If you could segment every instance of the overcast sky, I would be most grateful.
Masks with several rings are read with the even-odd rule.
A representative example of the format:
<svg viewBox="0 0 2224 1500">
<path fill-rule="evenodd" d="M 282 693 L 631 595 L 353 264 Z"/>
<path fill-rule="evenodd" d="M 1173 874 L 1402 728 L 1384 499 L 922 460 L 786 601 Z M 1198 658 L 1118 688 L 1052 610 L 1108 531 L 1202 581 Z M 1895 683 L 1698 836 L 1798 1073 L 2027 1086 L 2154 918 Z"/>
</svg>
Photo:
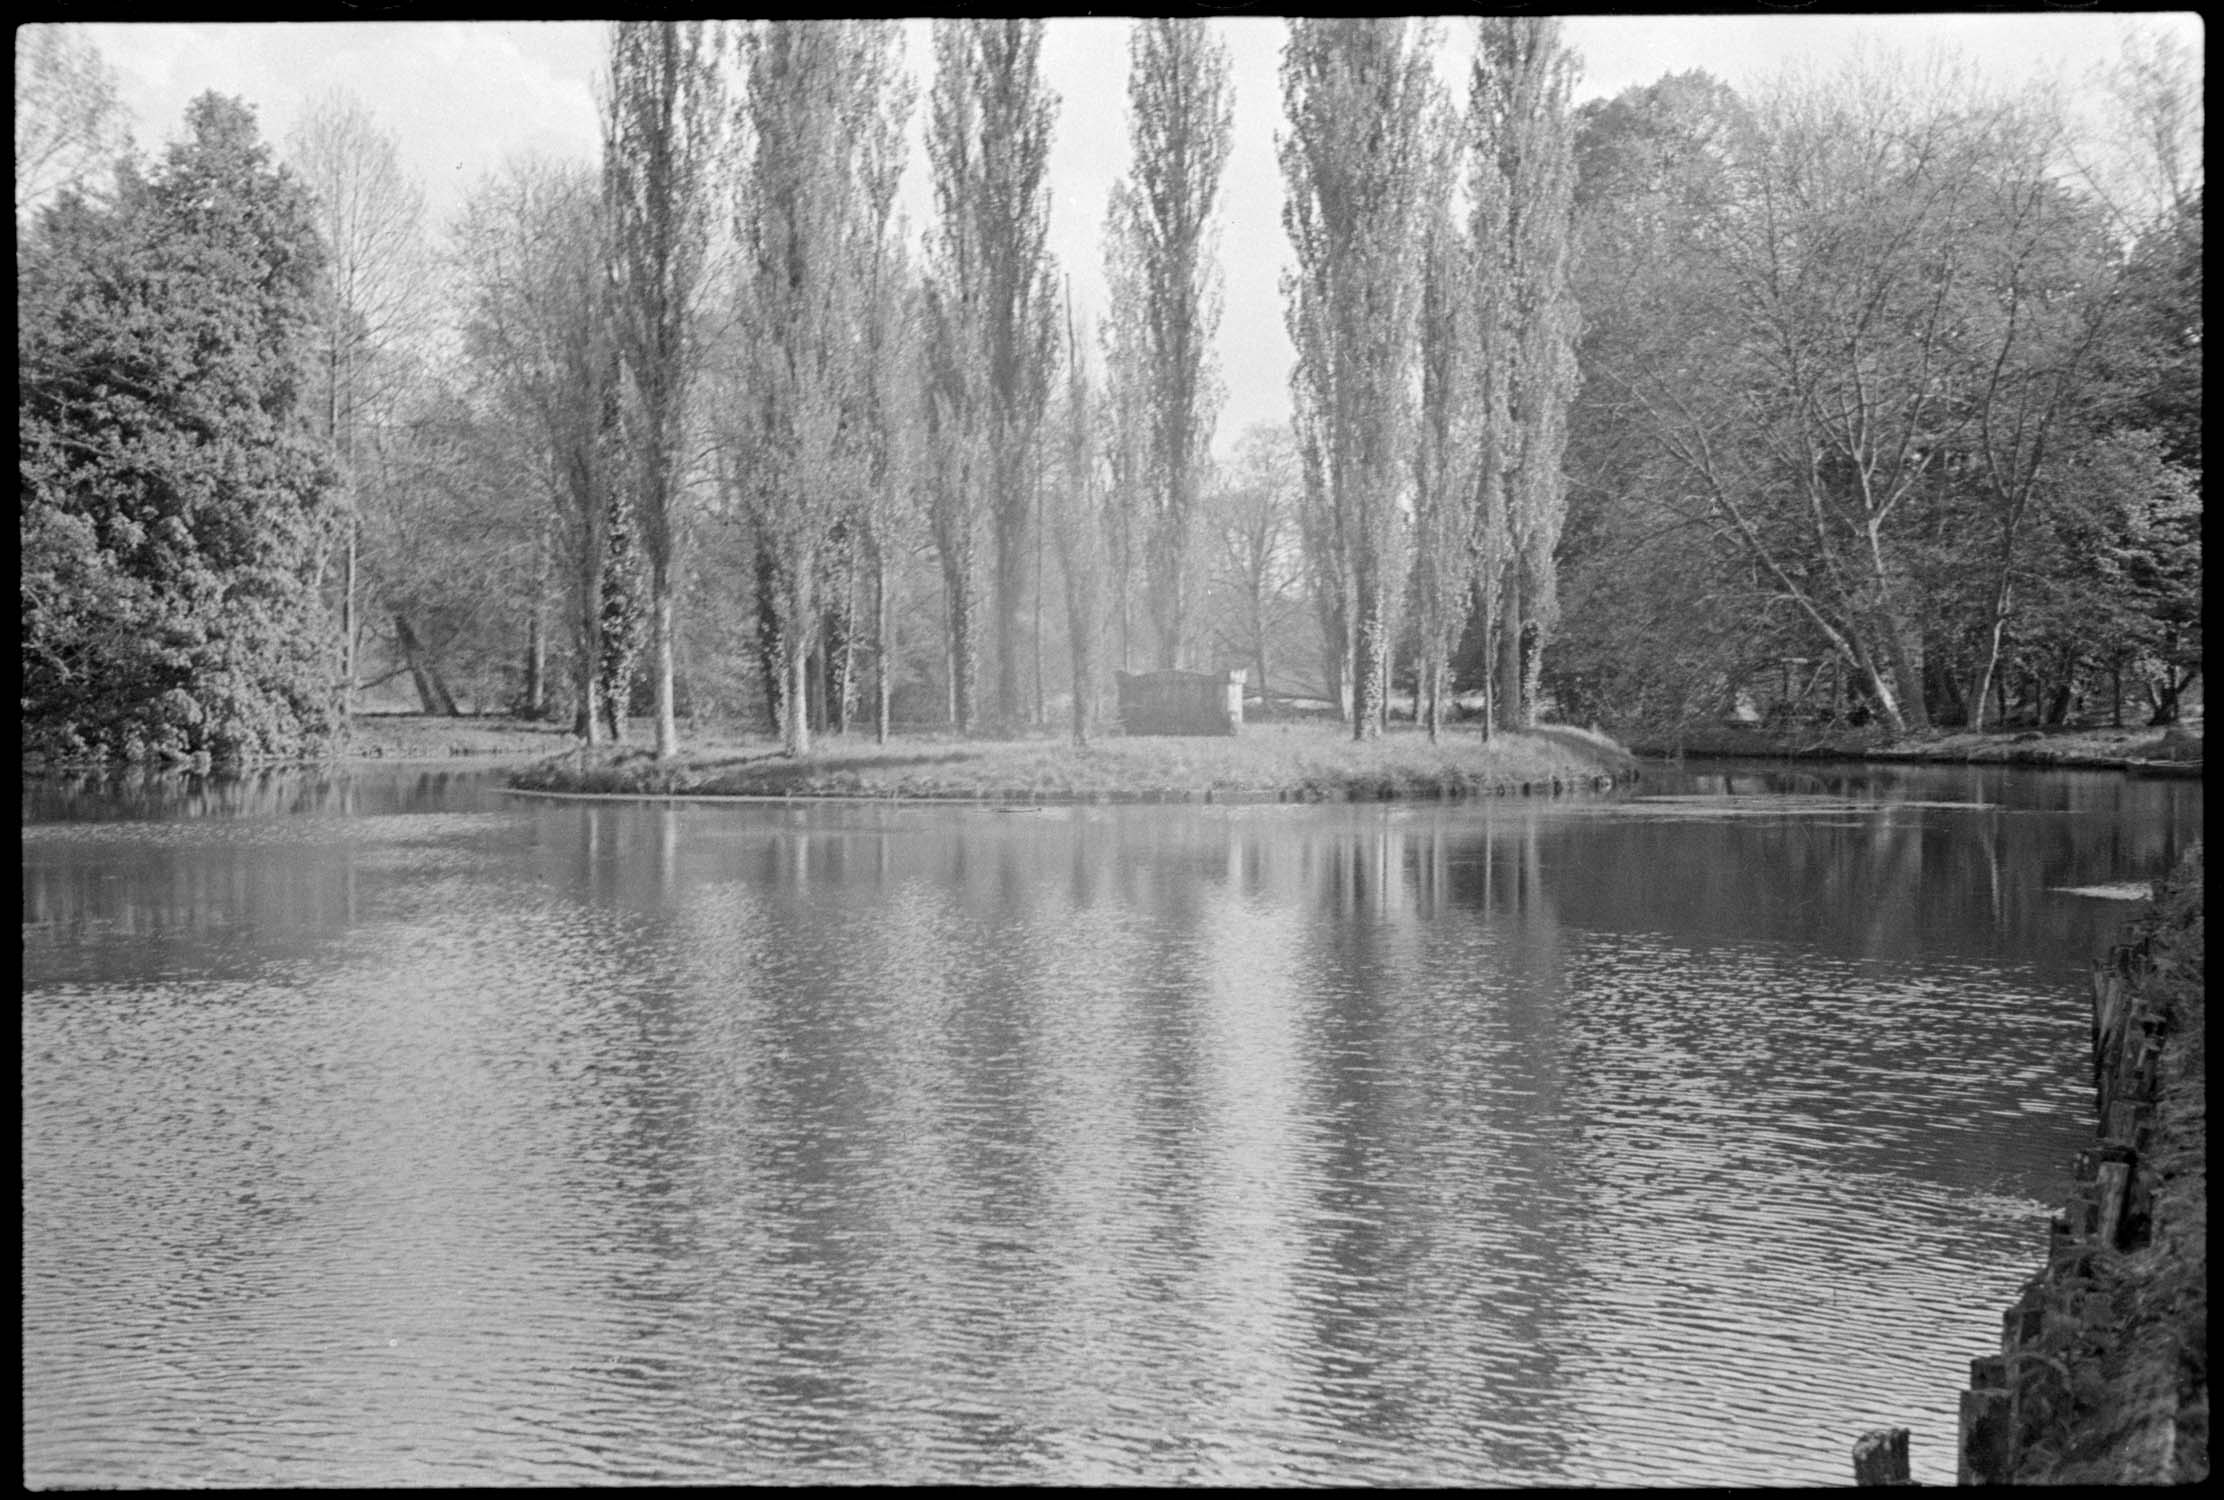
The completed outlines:
<svg viewBox="0 0 2224 1500">
<path fill-rule="evenodd" d="M 97 24 L 82 27 L 118 74 L 141 147 L 156 149 L 176 132 L 189 99 L 208 88 L 240 96 L 257 107 L 266 136 L 279 144 L 307 104 L 335 89 L 352 91 L 397 140 L 404 164 L 425 186 L 433 226 L 443 225 L 479 176 L 518 151 L 589 160 L 598 153 L 593 83 L 603 64 L 606 27 L 596 22 L 351 22 L 300 24 Z M 2053 78 L 2074 97 L 2095 63 L 2115 53 L 2123 15 L 2053 12 L 1910 15 L 1573 16 L 1565 34 L 1583 62 L 1577 102 L 1696 67 L 1745 88 L 1791 63 L 1831 64 L 1865 40 L 1915 52 L 1941 45 L 1957 49 L 1997 83 Z M 1224 454 L 1247 423 L 1287 419 L 1289 351 L 1277 277 L 1288 258 L 1272 138 L 1281 121 L 1277 65 L 1284 24 L 1272 18 L 1218 19 L 1233 56 L 1236 136 L 1223 191 L 1222 251 L 1227 300 L 1220 341 L 1228 397 L 1216 445 Z M 1052 158 L 1052 245 L 1086 318 L 1102 305 L 1100 232 L 1111 182 L 1125 170 L 1125 19 L 1053 19 L 1043 52 L 1046 80 L 1061 98 Z M 929 215 L 924 155 L 916 154 L 905 198 L 916 235 Z M 1467 22 L 1443 21 L 1448 78 L 1465 65 Z M 922 75 L 931 57 L 927 21 L 907 22 L 907 60 Z M 2201 45 L 2202 22 L 2189 12 L 2144 17 Z"/>
</svg>

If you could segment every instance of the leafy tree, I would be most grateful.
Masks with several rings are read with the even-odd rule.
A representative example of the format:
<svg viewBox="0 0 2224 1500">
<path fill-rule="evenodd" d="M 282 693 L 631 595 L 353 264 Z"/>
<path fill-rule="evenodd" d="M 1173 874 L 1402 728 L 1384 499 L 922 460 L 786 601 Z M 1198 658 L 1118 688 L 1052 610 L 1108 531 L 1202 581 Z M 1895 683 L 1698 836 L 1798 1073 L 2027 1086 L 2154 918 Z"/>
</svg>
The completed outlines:
<svg viewBox="0 0 2224 1500">
<path fill-rule="evenodd" d="M 1135 575 L 1146 548 L 1153 496 L 1163 489 L 1156 472 L 1159 456 L 1151 437 L 1150 380 L 1145 323 L 1136 313 L 1146 298 L 1141 242 L 1128 231 L 1141 217 L 1132 200 L 1136 189 L 1124 180 L 1114 181 L 1102 238 L 1110 311 L 1099 323 L 1098 344 L 1104 363 L 1104 389 L 1100 403 L 1098 440 L 1106 465 L 1107 501 L 1102 517 L 1109 583 L 1118 612 L 1120 670 L 1133 670 L 1135 662 Z"/>
<path fill-rule="evenodd" d="M 1072 322 L 1070 289 L 1067 300 L 1067 379 L 1063 402 L 1056 413 L 1060 465 L 1052 495 L 1050 521 L 1064 586 L 1071 689 L 1071 730 L 1075 743 L 1086 745 L 1095 724 L 1104 671 L 1102 644 L 1107 612 L 1109 492 L 1100 456 L 1103 433 L 1101 398 L 1090 378 L 1085 346 Z"/>
<path fill-rule="evenodd" d="M 423 191 L 403 173 L 394 141 L 352 95 L 339 91 L 315 103 L 287 138 L 286 160 L 316 200 L 317 225 L 329 253 L 315 355 L 320 379 L 322 431 L 340 464 L 345 486 L 335 516 L 341 530 L 340 616 L 345 691 L 350 708 L 359 673 L 358 563 L 366 469 L 365 426 L 392 422 L 404 373 L 418 368 L 410 352 L 428 319 L 428 253 L 421 233 Z"/>
<path fill-rule="evenodd" d="M 781 671 L 782 736 L 789 755 L 803 755 L 811 748 L 806 666 L 817 637 L 823 576 L 842 553 L 849 511 L 872 478 L 873 458 L 864 417 L 870 394 L 857 331 L 874 326 L 875 275 L 882 255 L 887 200 L 874 201 L 868 145 L 894 65 L 895 28 L 891 22 L 772 23 L 750 41 L 744 101 L 753 154 L 740 199 L 738 232 L 742 270 L 730 442 L 741 510 L 754 529 Z"/>
<path fill-rule="evenodd" d="M 1213 222 L 1220 181 L 1233 142 L 1228 52 L 1201 18 L 1157 18 L 1135 21 L 1130 36 L 1128 106 L 1133 180 L 1116 187 L 1108 232 L 1124 241 L 1140 296 L 1113 304 L 1113 316 L 1135 325 L 1116 345 L 1137 365 L 1122 374 L 1139 388 L 1148 436 L 1148 483 L 1127 490 L 1126 499 L 1143 503 L 1147 583 L 1160 669 L 1182 666 L 1191 644 L 1193 536 L 1220 398 L 1212 346 L 1222 308 Z"/>
<path fill-rule="evenodd" d="M 1036 486 L 1037 445 L 1056 357 L 1055 272 L 1047 247 L 1049 204 L 1047 165 L 1057 98 L 1040 80 L 1041 20 L 942 18 L 934 23 L 936 62 L 927 138 L 939 227 L 934 266 L 936 336 L 950 346 L 939 357 L 946 377 L 963 365 L 975 366 L 972 377 L 940 383 L 945 438 L 970 454 L 958 467 L 979 471 L 955 482 L 983 484 L 992 536 L 998 719 L 1010 724 L 1019 716 L 1019 631 Z M 974 655 L 969 537 L 960 537 L 954 507 L 972 504 L 945 496 L 946 522 L 937 528 L 952 595 L 953 658 L 963 663 Z M 972 723 L 970 694 L 959 691 L 959 726 Z"/>
<path fill-rule="evenodd" d="M 1478 440 L 1502 429 L 1502 410 L 1494 422 L 1480 407 L 1478 328 L 1496 305 L 1497 285 L 1479 286 L 1471 241 L 1456 218 L 1454 207 L 1459 136 L 1449 108 L 1439 110 L 1431 128 L 1432 156 L 1419 334 L 1420 407 L 1413 463 L 1414 549 L 1410 586 L 1420 681 L 1415 710 L 1433 741 L 1441 727 L 1452 651 L 1472 595 L 1484 508 Z M 1489 477 L 1493 501 L 1499 477 L 1494 465 Z"/>
<path fill-rule="evenodd" d="M 20 26 L 16 33 L 15 74 L 15 213 L 20 235 L 30 211 L 64 191 L 84 192 L 127 149 L 129 140 L 114 74 L 92 43 L 73 27 L 41 24 Z"/>
<path fill-rule="evenodd" d="M 2044 440 L 2079 315 L 2063 297 L 2062 256 L 2044 247 L 2064 232 L 2046 191 L 2021 173 L 2021 116 L 2004 100 L 1974 106 L 1958 81 L 1918 81 L 1879 68 L 1821 84 L 1787 84 L 1764 104 L 1729 203 L 1710 222 L 1711 239 L 1660 283 L 1650 337 L 1624 345 L 1628 366 L 1601 365 L 1677 474 L 1675 491 L 1699 497 L 1699 515 L 1724 531 L 1825 651 L 1840 658 L 1890 731 L 1927 726 L 1925 646 L 1937 585 L 1924 575 L 1947 504 L 2009 506 L 2047 451 Z M 1987 501 L 1971 488 L 1988 463 L 2000 466 Z M 1999 275 L 2019 263 L 2032 273 L 2021 292 Z M 2034 335 L 2042 308 L 2055 331 Z"/>
<path fill-rule="evenodd" d="M 1286 314 L 1298 358 L 1292 381 L 1296 428 L 1307 473 L 1307 542 L 1316 573 L 1349 605 L 1345 678 L 1353 684 L 1352 723 L 1356 739 L 1380 734 L 1396 596 L 1403 582 L 1399 498 L 1408 476 L 1415 405 L 1413 374 L 1428 180 L 1425 123 L 1436 90 L 1430 73 L 1431 26 L 1396 18 L 1291 21 L 1281 67 L 1288 130 L 1276 142 L 1287 192 L 1282 216 L 1298 262 L 1284 280 Z"/>
<path fill-rule="evenodd" d="M 721 34 L 714 23 L 620 22 L 613 31 L 607 93 L 603 102 L 603 185 L 612 257 L 612 308 L 626 391 L 622 412 L 634 515 L 649 585 L 649 668 L 655 696 L 655 752 L 662 759 L 678 752 L 674 681 L 677 593 L 687 529 L 692 397 L 703 362 L 701 301 L 707 287 L 713 211 L 720 187 L 726 105 L 721 70 Z"/>
<path fill-rule="evenodd" d="M 1579 321 L 1570 285 L 1574 171 L 1568 101 L 1577 68 L 1554 18 L 1504 17 L 1479 21 L 1478 44 L 1470 78 L 1469 125 L 1474 145 L 1473 234 L 1478 278 L 1486 285 L 1479 334 L 1485 421 L 1500 425 L 1481 440 L 1485 463 L 1493 470 L 1484 504 L 1492 520 L 1503 506 L 1504 544 L 1487 546 L 1480 565 L 1495 576 L 1499 648 L 1493 711 L 1508 727 L 1525 728 L 1533 721 L 1542 643 L 1558 620 L 1556 552 L 1566 510 L 1565 451 L 1567 412 L 1577 384 L 1576 343 Z"/>
<path fill-rule="evenodd" d="M 463 347 L 482 439 L 493 460 L 527 481 L 541 502 L 544 522 L 524 529 L 552 557 L 566 598 L 575 730 L 593 744 L 626 706 L 612 696 L 617 674 L 605 669 L 604 618 L 612 575 L 612 533 L 626 518 L 618 357 L 609 299 L 606 223 L 599 186 L 587 169 L 521 157 L 481 181 L 472 192 L 453 232 L 455 269 L 464 310 Z M 639 603 L 628 614 L 638 631 Z"/>
<path fill-rule="evenodd" d="M 870 603 L 867 648 L 874 664 L 874 732 L 877 743 L 887 743 L 898 655 L 897 610 L 901 560 L 912 550 L 917 508 L 917 474 L 922 444 L 921 303 L 918 281 L 903 247 L 903 232 L 893 207 L 903 159 L 903 127 L 912 103 L 909 88 L 897 84 L 881 92 L 881 110 L 865 144 L 861 174 L 870 243 L 863 281 L 864 297 L 861 398 L 866 472 L 858 521 Z"/>
<path fill-rule="evenodd" d="M 1679 504 L 1681 475 L 1647 434 L 1644 409 L 1623 380 L 1659 339 L 1681 337 L 1661 324 L 1677 307 L 1683 267 L 1716 261 L 1718 229 L 1733 206 L 1732 169 L 1742 155 L 1749 113 L 1734 91 L 1702 71 L 1670 75 L 1577 110 L 1575 143 L 1578 251 L 1573 261 L 1574 293 L 1584 317 L 1577 362 L 1585 374 L 1569 411 L 1568 508 L 1558 559 L 1564 601 L 1556 667 L 1548 668 L 1563 713 L 1669 732 L 1722 709 L 1755 648 L 1795 655 L 1800 646 L 1780 638 L 1782 613 L 1754 594 L 1708 514 Z"/>
<path fill-rule="evenodd" d="M 67 193 L 39 219 L 19 279 L 19 456 L 24 564 L 22 709 L 26 747 L 53 753 L 204 753 L 222 760 L 297 754 L 321 744 L 340 729 L 328 632 L 312 589 L 313 543 L 331 503 L 332 473 L 305 425 L 301 375 L 323 256 L 301 186 L 272 164 L 247 105 L 206 93 L 187 110 L 187 132 L 150 175 L 121 171 L 112 204 L 97 207 Z"/>
<path fill-rule="evenodd" d="M 1229 607 L 1225 639 L 1231 653 L 1249 662 L 1262 701 L 1272 703 L 1270 668 L 1294 584 L 1295 523 L 1302 482 L 1298 457 L 1290 430 L 1280 423 L 1261 423 L 1247 429 L 1238 444 L 1233 464 L 1224 472 L 1208 513 L 1214 578 Z"/>
</svg>

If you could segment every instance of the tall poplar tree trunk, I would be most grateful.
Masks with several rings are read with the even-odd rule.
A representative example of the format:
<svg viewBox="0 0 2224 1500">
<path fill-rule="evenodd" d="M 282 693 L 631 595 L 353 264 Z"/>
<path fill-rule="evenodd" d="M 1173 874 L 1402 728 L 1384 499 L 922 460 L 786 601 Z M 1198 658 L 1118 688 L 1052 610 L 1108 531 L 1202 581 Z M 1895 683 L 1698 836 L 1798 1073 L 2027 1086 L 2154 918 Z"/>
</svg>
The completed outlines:
<svg viewBox="0 0 2224 1500">
<path fill-rule="evenodd" d="M 976 592 L 971 583 L 969 562 L 963 558 L 945 561 L 945 580 L 949 611 L 950 709 L 953 727 L 961 734 L 971 733 L 976 726 L 978 713 L 977 660 L 978 656 Z"/>
<path fill-rule="evenodd" d="M 1509 566 L 1501 589 L 1500 610 L 1496 631 L 1497 647 L 1494 684 L 1497 707 L 1496 722 L 1499 729 L 1510 731 L 1529 728 L 1529 706 L 1524 700 L 1524 675 L 1521 644 L 1523 583 L 1515 566 Z"/>
<path fill-rule="evenodd" d="M 1382 668 L 1386 657 L 1387 635 L 1386 611 L 1380 581 L 1363 575 L 1358 581 L 1359 604 L 1353 668 L 1355 693 L 1352 725 L 1354 741 L 1378 737 L 1382 731 L 1381 717 L 1384 707 L 1384 674 Z"/>
<path fill-rule="evenodd" d="M 871 549 L 874 603 L 873 652 L 875 663 L 875 704 L 874 723 L 876 744 L 885 746 L 889 739 L 892 696 L 892 674 L 895 666 L 891 624 L 891 593 L 885 556 L 876 538 Z"/>
</svg>

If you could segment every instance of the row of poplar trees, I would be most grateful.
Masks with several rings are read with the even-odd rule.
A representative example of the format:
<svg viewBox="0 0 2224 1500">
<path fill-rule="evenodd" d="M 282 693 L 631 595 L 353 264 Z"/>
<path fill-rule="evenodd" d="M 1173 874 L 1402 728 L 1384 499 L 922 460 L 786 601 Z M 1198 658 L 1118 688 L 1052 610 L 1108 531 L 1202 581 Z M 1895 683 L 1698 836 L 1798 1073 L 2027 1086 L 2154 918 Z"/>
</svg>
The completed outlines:
<svg viewBox="0 0 2224 1500">
<path fill-rule="evenodd" d="M 25 706 L 59 749 L 289 754 L 338 731 L 363 680 L 364 615 L 383 613 L 428 711 L 453 704 L 415 621 L 454 607 L 500 612 L 528 572 L 534 595 L 561 599 L 578 728 L 591 740 L 619 733 L 645 674 L 660 756 L 678 749 L 678 612 L 691 589 L 752 598 L 765 694 L 791 753 L 808 751 L 814 718 L 847 729 L 869 678 L 874 726 L 887 734 L 904 564 L 925 553 L 939 564 L 949 717 L 967 732 L 1018 725 L 1029 649 L 1039 706 L 1045 560 L 1053 550 L 1064 589 L 1076 736 L 1090 734 L 1113 664 L 1198 665 L 1211 449 L 1220 406 L 1218 201 L 1233 134 L 1229 55 L 1203 20 L 1142 20 L 1129 35 L 1130 166 L 1104 221 L 1108 314 L 1086 331 L 1048 246 L 1055 97 L 1041 78 L 1042 21 L 939 19 L 924 117 L 933 220 L 916 238 L 898 206 L 915 97 L 895 22 L 624 22 L 611 32 L 599 168 L 515 159 L 469 195 L 443 271 L 419 240 L 422 198 L 366 115 L 343 100 L 313 110 L 276 163 L 238 101 L 197 102 L 188 138 L 152 171 L 27 207 L 49 155 L 93 169 L 116 145 L 74 122 L 117 113 L 90 49 L 33 110 L 18 98 L 19 311 L 24 312 Z M 1505 722 L 1526 721 L 1541 634 L 1552 626 L 1561 418 L 1573 381 L 1567 280 L 1569 59 L 1550 20 L 1484 21 L 1463 115 L 1434 81 L 1435 27 L 1407 19 L 1290 23 L 1278 140 L 1296 268 L 1287 279 L 1304 558 L 1337 693 L 1358 736 L 1380 732 L 1393 640 L 1418 635 L 1432 728 L 1441 714 L 1448 656 L 1471 617 L 1494 639 Z M 456 297 L 454 360 L 436 357 L 434 292 Z M 696 547 L 708 526 L 743 541 L 741 570 Z M 525 703 L 545 701 L 537 605 Z M 70 148 L 42 155 L 26 119 Z M 189 262 L 206 298 L 174 293 Z M 226 279 L 249 260 L 284 272 Z"/>
<path fill-rule="evenodd" d="M 1212 352 L 1221 300 L 1215 211 L 1233 120 L 1228 56 L 1202 20 L 1143 20 L 1132 30 L 1128 92 L 1133 171 L 1114 188 L 1104 239 L 1111 308 L 1090 348 L 1047 243 L 1055 97 L 1040 78 L 1041 21 L 937 20 L 926 127 L 935 214 L 916 263 L 896 201 L 912 97 L 893 22 L 624 23 L 613 32 L 600 183 L 556 170 L 514 174 L 504 203 L 481 198 L 469 340 L 558 500 L 585 732 L 612 723 L 638 637 L 654 692 L 657 753 L 677 749 L 672 655 L 690 523 L 706 518 L 742 526 L 751 540 L 766 688 L 790 753 L 809 751 L 814 691 L 826 694 L 825 720 L 845 728 L 870 663 L 876 731 L 887 734 L 899 556 L 922 541 L 940 564 L 951 719 L 964 731 L 1021 720 L 1026 605 L 1048 544 L 1064 578 L 1077 736 L 1091 732 L 1111 638 L 1127 660 L 1143 606 L 1158 666 L 1190 663 L 1198 604 L 1193 552 L 1221 388 Z M 1435 28 L 1409 19 L 1292 21 L 1282 64 L 1287 126 L 1277 137 L 1296 267 L 1285 279 L 1303 493 L 1302 545 L 1338 692 L 1358 737 L 1381 732 L 1393 641 L 1408 628 L 1420 639 L 1426 722 L 1441 722 L 1451 654 L 1475 614 L 1492 643 L 1503 723 L 1528 722 L 1541 638 L 1552 622 L 1565 408 L 1573 390 L 1574 313 L 1568 294 L 1570 57 L 1552 20 L 1484 21 L 1462 114 L 1434 79 Z"/>
<path fill-rule="evenodd" d="M 1293 22 L 1282 71 L 1289 130 L 1277 142 L 1286 185 L 1284 216 L 1298 262 L 1285 284 L 1288 325 L 1298 355 L 1292 385 L 1305 488 L 1301 519 L 1313 592 L 1341 669 L 1355 737 L 1376 733 L 1385 716 L 1391 652 L 1408 615 L 1418 647 L 1421 716 L 1433 736 L 1444 718 L 1451 657 L 1472 617 L 1482 626 L 1491 667 L 1492 719 L 1525 727 L 1533 717 L 1541 640 L 1555 619 L 1554 553 L 1565 508 L 1565 415 L 1575 387 L 1576 312 L 1568 287 L 1573 182 L 1568 112 L 1576 65 L 1551 18 L 1487 18 L 1479 24 L 1464 116 L 1445 98 L 1432 69 L 1437 37 L 1430 21 L 1392 18 Z"/>
</svg>

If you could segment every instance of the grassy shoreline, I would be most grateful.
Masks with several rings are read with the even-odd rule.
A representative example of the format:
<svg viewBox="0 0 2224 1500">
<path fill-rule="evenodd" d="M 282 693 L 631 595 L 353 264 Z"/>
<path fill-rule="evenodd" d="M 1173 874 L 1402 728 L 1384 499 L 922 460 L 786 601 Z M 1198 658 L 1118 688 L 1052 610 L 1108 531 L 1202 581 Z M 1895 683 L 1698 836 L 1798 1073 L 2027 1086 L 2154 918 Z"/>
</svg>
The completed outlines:
<svg viewBox="0 0 2224 1500">
<path fill-rule="evenodd" d="M 769 742 L 710 741 L 661 763 L 640 748 L 573 750 L 512 774 L 508 784 L 520 791 L 631 796 L 829 798 L 1043 802 L 1319 801 L 1541 794 L 1601 787 L 1636 773 L 1637 759 L 1606 737 L 1556 726 L 1501 736 L 1487 744 L 1474 734 L 1445 734 L 1435 745 L 1410 728 L 1361 744 L 1331 725 L 1251 725 L 1234 738 L 1108 737 L 1081 747 L 1059 739 L 973 740 L 942 735 L 901 737 L 882 747 L 867 740 L 828 739 L 807 759 L 789 759 Z"/>
<path fill-rule="evenodd" d="M 2042 768 L 2123 770 L 2146 774 L 2200 776 L 2204 730 L 2198 721 L 2183 726 L 2119 728 L 2092 726 L 2042 731 L 1981 732 L 1966 730 L 1938 730 L 1894 741 L 1879 732 L 1855 730 L 1774 733 L 1748 726 L 1711 726 L 1674 736 L 1636 735 L 1630 740 L 1634 753 L 1651 758 L 1703 757 L 1789 759 L 1851 759 L 1887 762 L 2012 765 Z"/>
<path fill-rule="evenodd" d="M 1267 798 L 1489 795 L 1541 783 L 1579 784 L 1600 775 L 1625 776 L 1638 758 L 1825 759 L 2097 769 L 2198 778 L 2203 772 L 2201 722 L 2168 729 L 2103 727 L 2002 733 L 1944 731 L 1892 743 L 1876 732 L 1770 734 L 1750 727 L 1714 726 L 1676 736 L 1636 734 L 1627 747 L 1580 730 L 1548 728 L 1537 733 L 1568 738 L 1539 762 L 1494 761 L 1458 754 L 1458 746 L 1481 747 L 1472 725 L 1448 726 L 1439 748 L 1452 753 L 1442 761 L 1400 752 L 1428 743 L 1411 725 L 1393 724 L 1374 760 L 1358 757 L 1343 731 L 1326 720 L 1250 723 L 1238 741 L 1105 738 L 1089 748 L 1100 774 L 1078 780 L 1018 766 L 993 796 L 1040 800 L 1045 794 L 1104 799 L 1127 795 L 1157 800 L 1249 796 Z M 430 761 L 564 761 L 576 774 L 582 767 L 579 744 L 566 726 L 499 716 L 455 717 L 381 713 L 359 716 L 336 753 L 311 761 L 270 761 L 218 770 Z M 709 795 L 975 796 L 964 784 L 937 789 L 931 777 L 914 776 L 909 791 L 887 785 L 888 764 L 1005 743 L 1043 754 L 1083 755 L 1053 736 L 1003 742 L 965 740 L 936 731 L 900 733 L 887 749 L 840 738 L 824 739 L 809 765 L 844 765 L 858 777 L 853 789 L 813 784 L 809 774 L 758 770 L 743 779 L 764 785 L 711 791 Z M 1309 738 L 1318 753 L 1291 758 L 1246 782 L 1233 764 L 1214 767 L 1211 751 L 1174 751 L 1169 773 L 1153 778 L 1142 764 L 1122 765 L 1123 746 L 1271 745 L 1275 736 Z M 627 795 L 681 795 L 645 770 L 606 774 L 640 759 L 652 726 L 635 719 L 625 748 L 606 747 L 583 764 L 598 774 L 572 788 L 550 779 L 533 789 Z M 711 763 L 777 759 L 777 747 L 764 736 L 690 724 L 678 768 L 707 781 Z M 26 760 L 25 773 L 112 773 L 132 769 L 114 762 L 63 764 Z M 209 772 L 204 760 L 167 759 L 142 770 Z M 869 773 L 855 763 L 862 757 L 889 758 L 879 772 Z M 1590 766 L 1591 748 L 1599 748 L 1607 763 Z"/>
</svg>

